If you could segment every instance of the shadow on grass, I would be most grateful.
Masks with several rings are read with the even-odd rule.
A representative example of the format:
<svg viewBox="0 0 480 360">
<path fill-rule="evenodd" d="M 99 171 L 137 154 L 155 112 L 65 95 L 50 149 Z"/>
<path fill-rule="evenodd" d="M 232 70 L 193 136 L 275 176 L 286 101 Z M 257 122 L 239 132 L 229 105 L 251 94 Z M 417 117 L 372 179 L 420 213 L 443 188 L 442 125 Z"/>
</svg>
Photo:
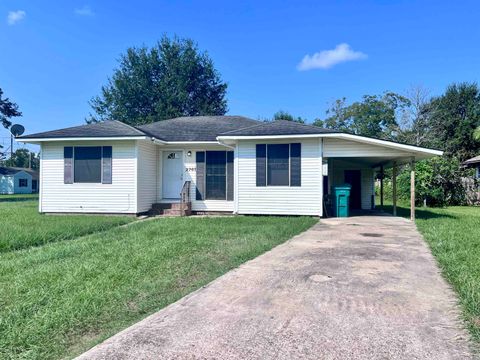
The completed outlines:
<svg viewBox="0 0 480 360">
<path fill-rule="evenodd" d="M 5 202 L 18 202 L 33 201 L 38 200 L 38 196 L 14 196 L 4 195 L 0 195 L 0 203 Z"/>
<path fill-rule="evenodd" d="M 445 213 L 441 213 L 432 211 L 427 208 L 416 208 L 415 215 L 417 219 L 427 220 L 437 218 L 457 218 L 457 216 Z M 397 215 L 406 218 L 410 218 L 410 209 L 406 207 L 397 206 Z M 393 205 L 384 205 L 383 211 L 389 214 L 393 214 Z M 380 208 L 380 206 L 377 207 Z"/>
</svg>

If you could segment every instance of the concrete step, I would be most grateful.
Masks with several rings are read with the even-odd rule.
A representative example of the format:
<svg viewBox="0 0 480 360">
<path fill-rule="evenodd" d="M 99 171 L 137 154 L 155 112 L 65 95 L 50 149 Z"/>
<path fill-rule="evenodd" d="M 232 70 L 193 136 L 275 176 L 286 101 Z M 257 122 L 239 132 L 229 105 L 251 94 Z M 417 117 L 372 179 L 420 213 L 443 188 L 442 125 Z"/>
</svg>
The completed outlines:
<svg viewBox="0 0 480 360">
<path fill-rule="evenodd" d="M 157 203 L 152 205 L 152 209 L 149 212 L 150 215 L 155 216 L 159 215 L 174 216 L 187 216 L 191 215 L 191 203 L 184 203 L 186 204 L 178 203 Z"/>
</svg>

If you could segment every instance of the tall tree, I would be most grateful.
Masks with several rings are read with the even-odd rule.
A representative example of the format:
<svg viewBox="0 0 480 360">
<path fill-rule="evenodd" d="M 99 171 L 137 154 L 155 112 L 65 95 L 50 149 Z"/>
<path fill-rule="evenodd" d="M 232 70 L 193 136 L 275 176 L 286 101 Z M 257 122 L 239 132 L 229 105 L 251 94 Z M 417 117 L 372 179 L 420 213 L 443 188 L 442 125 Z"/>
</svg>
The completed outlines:
<svg viewBox="0 0 480 360">
<path fill-rule="evenodd" d="M 273 114 L 273 120 L 284 120 L 297 122 L 302 124 L 306 122 L 306 119 L 304 119 L 301 117 L 295 117 L 291 114 L 288 112 L 281 110 L 280 110 Z"/>
<path fill-rule="evenodd" d="M 11 118 L 18 117 L 22 116 L 22 113 L 18 110 L 19 108 L 17 104 L 9 100 L 9 98 L 3 98 L 3 91 L 0 87 L 0 122 L 3 127 L 7 129 L 12 125 Z M 4 146 L 0 145 L 0 160 L 6 156 L 2 150 Z"/>
<path fill-rule="evenodd" d="M 410 101 L 403 96 L 392 92 L 387 92 L 382 95 L 364 95 L 361 101 L 347 105 L 345 97 L 335 101 L 331 108 L 327 112 L 327 117 L 324 121 L 318 120 L 313 124 L 320 126 L 353 133 L 359 135 L 389 139 L 396 139 L 399 132 L 399 126 L 397 120 L 399 113 L 404 111 L 410 105 Z"/>
<path fill-rule="evenodd" d="M 13 153 L 11 158 L 3 162 L 5 166 L 8 166 L 26 168 L 31 168 L 35 170 L 39 169 L 40 160 L 39 159 L 39 155 L 33 152 L 31 152 L 25 148 L 19 148 Z"/>
<path fill-rule="evenodd" d="M 227 84 L 223 82 L 211 59 L 206 52 L 201 52 L 196 43 L 189 39 L 169 38 L 165 36 L 152 48 L 143 47 L 137 48 L 129 48 L 126 53 L 121 56 L 118 67 L 106 85 L 102 87 L 100 96 L 93 97 L 90 103 L 95 114 L 91 114 L 86 122 L 94 122 L 109 119 L 115 119 L 133 125 L 143 124 L 179 116 L 210 115 L 224 115 L 227 110 L 226 92 Z"/>
<path fill-rule="evenodd" d="M 432 99 L 431 104 L 433 109 L 430 121 L 432 145 L 437 148 L 444 149 L 447 156 L 456 156 L 462 161 L 477 155 L 480 153 L 480 142 L 476 141 L 474 137 L 475 129 L 480 126 L 480 89 L 476 83 L 459 83 L 449 85 L 443 95 Z"/>
<path fill-rule="evenodd" d="M 9 100 L 9 98 L 2 98 L 3 96 L 3 91 L 0 87 L 0 121 L 4 128 L 9 128 L 12 124 L 13 123 L 9 120 L 13 117 L 17 117 L 22 116 L 22 114 L 18 109 L 18 105 L 15 103 Z"/>
<path fill-rule="evenodd" d="M 405 97 L 410 101 L 410 106 L 405 107 L 404 110 L 399 118 L 399 127 L 400 129 L 397 140 L 406 143 L 419 146 L 431 146 L 430 121 L 430 117 L 433 110 L 431 99 L 430 91 L 421 85 L 417 85 L 412 87 L 406 92 Z"/>
</svg>

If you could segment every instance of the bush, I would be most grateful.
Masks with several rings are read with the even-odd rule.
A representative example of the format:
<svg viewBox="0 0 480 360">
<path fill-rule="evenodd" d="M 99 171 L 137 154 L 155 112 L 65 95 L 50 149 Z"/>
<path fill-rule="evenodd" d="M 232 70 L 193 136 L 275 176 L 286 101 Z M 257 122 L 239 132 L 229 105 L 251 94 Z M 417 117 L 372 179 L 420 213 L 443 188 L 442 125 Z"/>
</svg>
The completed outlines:
<svg viewBox="0 0 480 360">
<path fill-rule="evenodd" d="M 461 163 L 456 157 L 437 157 L 430 159 L 417 162 L 415 166 L 416 175 L 415 188 L 416 205 L 423 205 L 424 200 L 428 206 L 467 205 L 467 197 L 465 188 L 462 181 L 462 178 L 473 176 L 472 170 L 462 168 Z M 400 200 L 410 200 L 410 166 L 401 166 L 397 178 L 397 198 Z M 385 199 L 392 199 L 392 194 L 391 169 L 385 172 L 384 187 L 384 195 Z M 377 186 L 375 195 L 379 196 L 379 189 Z"/>
<path fill-rule="evenodd" d="M 467 203 L 465 189 L 462 183 L 462 178 L 470 175 L 469 170 L 463 169 L 459 160 L 454 157 L 437 157 L 430 159 L 417 162 L 415 166 L 416 174 L 415 194 L 417 203 L 422 204 L 425 200 L 428 206 L 462 205 Z M 410 170 L 407 166 L 400 173 L 398 177 L 398 189 L 399 197 L 408 199 L 410 195 Z"/>
</svg>

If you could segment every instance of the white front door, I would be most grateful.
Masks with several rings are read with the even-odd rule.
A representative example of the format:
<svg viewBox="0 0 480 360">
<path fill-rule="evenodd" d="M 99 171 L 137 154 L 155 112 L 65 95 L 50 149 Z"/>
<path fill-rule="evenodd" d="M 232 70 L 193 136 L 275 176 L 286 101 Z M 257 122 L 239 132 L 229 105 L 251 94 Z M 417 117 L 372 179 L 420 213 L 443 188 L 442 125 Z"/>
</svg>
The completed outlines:
<svg viewBox="0 0 480 360">
<path fill-rule="evenodd" d="M 183 184 L 183 166 L 182 151 L 163 151 L 162 181 L 163 199 L 179 199 Z"/>
</svg>

